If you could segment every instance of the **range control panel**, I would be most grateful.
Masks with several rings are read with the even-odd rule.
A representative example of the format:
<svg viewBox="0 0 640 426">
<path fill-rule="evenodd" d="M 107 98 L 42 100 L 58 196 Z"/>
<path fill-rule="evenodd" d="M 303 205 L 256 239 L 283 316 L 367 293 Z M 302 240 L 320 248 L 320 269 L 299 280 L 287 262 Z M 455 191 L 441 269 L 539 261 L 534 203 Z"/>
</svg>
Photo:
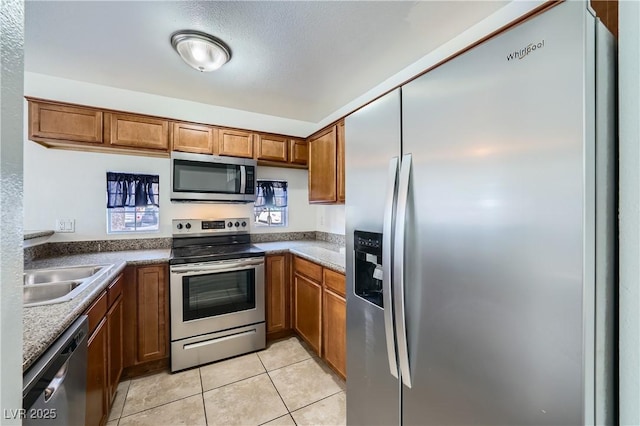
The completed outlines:
<svg viewBox="0 0 640 426">
<path fill-rule="evenodd" d="M 249 233 L 250 229 L 250 218 L 227 218 L 225 219 L 176 219 L 172 220 L 173 235 L 188 236 L 208 235 L 236 233 Z"/>
</svg>

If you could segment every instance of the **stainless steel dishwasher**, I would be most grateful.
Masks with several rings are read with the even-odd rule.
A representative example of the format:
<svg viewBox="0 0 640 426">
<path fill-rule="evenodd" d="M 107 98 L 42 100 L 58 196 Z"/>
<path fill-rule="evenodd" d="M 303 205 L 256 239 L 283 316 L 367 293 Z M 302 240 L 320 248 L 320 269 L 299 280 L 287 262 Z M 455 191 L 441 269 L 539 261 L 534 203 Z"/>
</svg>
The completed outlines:
<svg viewBox="0 0 640 426">
<path fill-rule="evenodd" d="M 23 376 L 23 425 L 83 425 L 85 418 L 85 405 L 87 358 L 87 339 L 88 329 L 87 316 L 83 315 L 69 327 Z"/>
</svg>

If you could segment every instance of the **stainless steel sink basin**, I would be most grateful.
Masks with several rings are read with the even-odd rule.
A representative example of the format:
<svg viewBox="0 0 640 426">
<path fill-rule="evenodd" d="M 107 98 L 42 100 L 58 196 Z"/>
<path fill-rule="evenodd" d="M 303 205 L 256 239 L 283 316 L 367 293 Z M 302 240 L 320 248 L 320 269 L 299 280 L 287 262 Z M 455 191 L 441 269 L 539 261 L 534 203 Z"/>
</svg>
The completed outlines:
<svg viewBox="0 0 640 426">
<path fill-rule="evenodd" d="M 82 266 L 62 268 L 41 269 L 37 270 L 25 271 L 24 276 L 24 284 L 28 285 L 75 280 L 81 280 L 92 276 L 101 270 L 105 265 L 90 265 L 88 266 Z"/>
<path fill-rule="evenodd" d="M 29 270 L 24 272 L 23 306 L 28 307 L 65 302 L 71 300 L 91 285 L 108 273 L 113 265 L 86 265 L 70 267 Z"/>
<path fill-rule="evenodd" d="M 68 281 L 64 282 L 58 282 L 35 285 L 25 285 L 23 293 L 23 303 L 26 305 L 32 305 L 36 303 L 54 300 L 65 296 L 81 285 L 82 285 L 82 281 Z"/>
</svg>

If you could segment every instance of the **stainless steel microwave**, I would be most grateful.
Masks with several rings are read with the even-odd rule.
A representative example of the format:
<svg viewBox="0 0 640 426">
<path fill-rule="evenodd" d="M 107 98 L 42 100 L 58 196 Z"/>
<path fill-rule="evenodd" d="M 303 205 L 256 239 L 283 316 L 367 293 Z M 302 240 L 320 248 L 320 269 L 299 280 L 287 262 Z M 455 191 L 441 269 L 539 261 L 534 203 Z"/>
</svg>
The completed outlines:
<svg viewBox="0 0 640 426">
<path fill-rule="evenodd" d="M 255 201 L 256 193 L 256 160 L 230 157 L 225 157 L 203 154 L 196 154 L 177 152 L 171 152 L 171 200 L 186 202 L 223 202 L 250 203 Z"/>
</svg>

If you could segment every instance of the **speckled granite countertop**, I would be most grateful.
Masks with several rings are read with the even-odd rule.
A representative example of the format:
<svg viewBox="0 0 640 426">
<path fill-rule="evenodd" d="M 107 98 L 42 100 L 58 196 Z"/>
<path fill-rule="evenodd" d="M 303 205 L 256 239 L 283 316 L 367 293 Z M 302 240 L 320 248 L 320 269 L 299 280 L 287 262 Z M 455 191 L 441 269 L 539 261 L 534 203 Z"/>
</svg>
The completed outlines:
<svg viewBox="0 0 640 426">
<path fill-rule="evenodd" d="M 300 241 L 290 241 L 257 243 L 252 244 L 263 250 L 268 254 L 276 254 L 289 252 L 319 264 L 340 273 L 345 273 L 345 268 L 346 258 L 343 246 L 318 240 L 304 240 Z"/>
<path fill-rule="evenodd" d="M 74 321 L 87 309 L 94 300 L 123 269 L 127 265 L 141 265 L 168 262 L 170 255 L 170 249 L 160 250 L 142 250 L 111 252 L 104 252 L 65 256 L 42 259 L 25 263 L 25 270 L 41 268 L 96 264 L 105 265 L 113 265 L 108 274 L 96 282 L 69 302 L 33 307 L 23 308 L 23 372 L 27 369 L 55 340 Z"/>
<path fill-rule="evenodd" d="M 43 237 L 47 237 L 53 235 L 55 232 L 52 230 L 25 230 L 23 236 L 23 240 L 28 240 Z"/>
<path fill-rule="evenodd" d="M 27 369 L 55 340 L 80 315 L 88 308 L 95 299 L 127 265 L 142 265 L 168 262 L 170 255 L 170 249 L 161 249 L 157 250 L 139 250 L 104 252 L 60 256 L 25 262 L 25 270 L 42 268 L 97 264 L 113 266 L 107 275 L 69 302 L 27 308 L 23 308 L 23 372 Z M 299 240 L 274 242 L 252 243 L 269 254 L 285 253 L 289 252 L 341 273 L 345 273 L 345 263 L 346 259 L 343 246 L 318 240 Z"/>
</svg>

